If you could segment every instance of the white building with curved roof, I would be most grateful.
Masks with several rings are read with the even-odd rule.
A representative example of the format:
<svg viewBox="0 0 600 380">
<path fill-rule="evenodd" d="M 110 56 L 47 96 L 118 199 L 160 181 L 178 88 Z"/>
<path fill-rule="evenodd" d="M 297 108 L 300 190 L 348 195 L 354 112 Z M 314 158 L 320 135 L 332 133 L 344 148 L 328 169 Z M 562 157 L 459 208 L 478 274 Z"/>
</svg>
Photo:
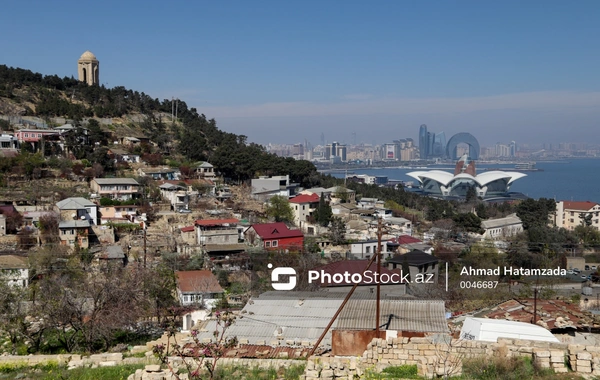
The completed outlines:
<svg viewBox="0 0 600 380">
<path fill-rule="evenodd" d="M 448 197 L 464 198 L 470 188 L 474 188 L 478 197 L 485 198 L 503 197 L 507 195 L 512 184 L 517 180 L 527 175 L 519 172 L 493 170 L 484 172 L 480 174 L 475 173 L 474 161 L 466 165 L 466 157 L 463 156 L 458 162 L 454 173 L 439 170 L 417 171 L 407 173 L 407 175 L 419 181 L 421 189 L 425 195 L 431 195 L 445 198 Z"/>
</svg>

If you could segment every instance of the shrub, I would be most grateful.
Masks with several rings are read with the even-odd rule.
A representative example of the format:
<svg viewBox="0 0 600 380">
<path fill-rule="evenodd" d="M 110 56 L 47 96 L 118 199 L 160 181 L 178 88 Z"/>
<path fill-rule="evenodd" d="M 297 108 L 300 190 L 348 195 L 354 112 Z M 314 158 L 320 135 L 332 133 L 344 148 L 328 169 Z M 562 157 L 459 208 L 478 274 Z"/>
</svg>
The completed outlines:
<svg viewBox="0 0 600 380">
<path fill-rule="evenodd" d="M 548 376 L 554 372 L 549 369 L 543 369 L 534 364 L 531 357 L 492 358 L 486 357 L 480 358 L 467 359 L 463 361 L 463 376 L 465 379 L 492 380 L 498 379 L 513 380 L 529 379 L 534 378 Z"/>
</svg>

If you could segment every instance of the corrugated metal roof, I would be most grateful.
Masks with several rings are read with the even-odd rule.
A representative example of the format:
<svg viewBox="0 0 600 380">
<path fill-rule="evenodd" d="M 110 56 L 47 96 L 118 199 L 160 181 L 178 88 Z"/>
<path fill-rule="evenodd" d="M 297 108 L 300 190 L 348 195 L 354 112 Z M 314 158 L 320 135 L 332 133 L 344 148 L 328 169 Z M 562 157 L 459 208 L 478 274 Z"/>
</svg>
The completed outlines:
<svg viewBox="0 0 600 380">
<path fill-rule="evenodd" d="M 381 300 L 380 307 L 380 326 L 385 326 L 384 329 L 415 332 L 448 332 L 448 328 L 445 317 L 445 305 L 443 301 L 427 300 Z M 351 299 L 342 311 L 334 328 L 342 330 L 346 329 L 353 330 L 366 330 L 375 328 L 376 300 L 353 300 Z"/>
<path fill-rule="evenodd" d="M 226 335 L 246 340 L 251 344 L 272 344 L 276 342 L 280 345 L 286 345 L 288 341 L 294 341 L 294 347 L 304 343 L 314 344 L 320 336 L 343 301 L 347 293 L 315 292 L 267 292 L 248 302 L 239 315 L 234 323 L 227 331 Z M 439 301 L 381 299 L 381 325 L 387 324 L 390 315 L 392 315 L 389 329 L 396 330 L 420 332 L 447 332 L 444 301 Z M 347 304 L 334 324 L 332 329 L 374 329 L 375 309 L 375 295 L 368 293 L 355 293 Z M 205 321 L 200 328 L 198 336 L 200 340 L 211 339 L 216 328 L 216 321 Z M 331 330 L 329 330 L 320 347 L 330 347 L 331 343 Z"/>
<path fill-rule="evenodd" d="M 139 184 L 135 179 L 131 178 L 96 178 L 92 180 L 94 181 L 100 185 L 113 185 L 124 184 L 135 185 L 139 186 Z"/>
</svg>

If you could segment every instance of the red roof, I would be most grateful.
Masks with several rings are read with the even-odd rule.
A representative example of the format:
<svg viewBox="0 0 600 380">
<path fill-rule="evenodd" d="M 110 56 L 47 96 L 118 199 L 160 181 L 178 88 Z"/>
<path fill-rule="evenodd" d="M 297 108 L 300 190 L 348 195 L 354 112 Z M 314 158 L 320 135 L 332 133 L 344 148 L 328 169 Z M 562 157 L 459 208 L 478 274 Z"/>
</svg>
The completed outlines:
<svg viewBox="0 0 600 380">
<path fill-rule="evenodd" d="M 566 210 L 576 210 L 587 211 L 597 205 L 597 203 L 589 201 L 562 201 L 563 203 L 563 208 Z"/>
<path fill-rule="evenodd" d="M 307 203 L 312 203 L 319 202 L 320 199 L 318 195 L 313 193 L 314 194 L 307 195 L 305 194 L 299 195 L 289 200 L 290 203 L 300 203 L 298 204 Z"/>
<path fill-rule="evenodd" d="M 366 267 L 370 260 L 343 260 L 335 262 L 313 269 L 320 272 L 321 270 L 333 276 L 334 274 L 339 273 L 361 274 L 368 270 L 372 272 L 377 272 L 377 266 L 375 262 L 371 263 L 370 267 L 367 270 Z M 379 273 L 390 275 L 394 273 L 382 265 Z M 331 284 L 323 284 L 323 286 L 338 286 L 353 285 L 352 281 L 347 283 Z M 376 284 L 375 282 L 371 283 L 365 278 L 362 284 L 367 285 L 372 285 Z"/>
<path fill-rule="evenodd" d="M 185 293 L 222 293 L 223 291 L 222 287 L 220 286 L 216 277 L 210 270 L 197 270 L 195 271 L 179 271 L 175 272 L 176 277 L 179 290 Z"/>
<path fill-rule="evenodd" d="M 181 227 L 181 232 L 192 232 L 196 229 L 195 228 L 194 226 L 187 226 L 182 228 Z"/>
<path fill-rule="evenodd" d="M 422 242 L 422 241 L 409 235 L 402 235 L 390 240 L 389 242 L 394 243 L 401 245 L 406 244 L 418 243 Z"/>
<path fill-rule="evenodd" d="M 283 221 L 277 223 L 255 224 L 251 226 L 256 232 L 263 240 L 268 239 L 286 238 L 297 237 L 303 237 L 303 233 L 299 230 L 290 230 Z"/>
<path fill-rule="evenodd" d="M 205 219 L 203 220 L 196 220 L 194 224 L 198 226 L 215 226 L 227 224 L 235 224 L 239 223 L 239 219 Z"/>
</svg>

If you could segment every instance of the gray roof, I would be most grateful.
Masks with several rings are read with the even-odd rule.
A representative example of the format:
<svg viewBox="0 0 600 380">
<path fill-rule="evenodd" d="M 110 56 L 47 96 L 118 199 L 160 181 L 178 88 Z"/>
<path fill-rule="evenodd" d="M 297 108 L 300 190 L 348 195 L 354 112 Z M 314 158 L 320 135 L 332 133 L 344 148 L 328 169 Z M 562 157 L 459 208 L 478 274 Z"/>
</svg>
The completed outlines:
<svg viewBox="0 0 600 380">
<path fill-rule="evenodd" d="M 125 258 L 125 255 L 123 250 L 121 246 L 117 245 L 111 245 L 113 246 L 109 246 L 105 247 L 104 252 L 101 253 L 97 256 L 102 259 L 121 259 Z"/>
<path fill-rule="evenodd" d="M 345 298 L 346 292 L 279 292 L 274 291 L 264 293 L 248 302 L 235 322 L 227 331 L 227 336 L 235 336 L 239 339 L 247 339 L 250 344 L 258 344 L 263 341 L 268 345 L 275 341 L 285 344 L 289 340 L 294 340 L 298 346 L 301 342 L 315 343 Z M 444 301 L 412 301 L 387 299 L 384 295 L 381 301 L 382 311 L 381 318 L 382 324 L 386 323 L 390 314 L 394 315 L 390 329 L 399 328 L 407 331 L 430 332 L 446 332 Z M 354 294 L 332 327 L 332 329 L 373 329 L 373 320 L 375 316 L 375 295 L 367 291 Z M 198 335 L 201 341 L 212 338 L 216 326 L 215 321 L 211 320 L 204 324 Z M 320 345 L 326 347 L 331 346 L 331 328 Z"/>
<path fill-rule="evenodd" d="M 380 326 L 384 326 L 383 329 L 402 331 L 437 333 L 448 333 L 448 327 L 445 317 L 445 305 L 444 301 L 438 300 L 382 300 L 380 304 Z M 335 325 L 335 329 L 342 330 L 367 330 L 374 329 L 374 324 L 376 305 L 376 300 L 354 299 L 351 298 L 341 313 Z"/>
<path fill-rule="evenodd" d="M 88 228 L 91 226 L 88 220 L 70 220 L 68 221 L 61 221 L 59 224 L 59 229 L 74 228 Z"/>
<path fill-rule="evenodd" d="M 56 203 L 56 206 L 61 210 L 75 210 L 84 209 L 87 207 L 97 207 L 97 205 L 87 199 L 80 197 L 73 197 L 71 198 L 67 198 L 63 200 Z"/>
<path fill-rule="evenodd" d="M 481 222 L 482 228 L 487 229 L 498 228 L 511 225 L 516 225 L 522 223 L 521 219 L 516 216 L 516 214 L 512 214 L 508 216 L 503 218 L 486 220 Z"/>
<path fill-rule="evenodd" d="M 383 222 L 387 224 L 402 225 L 408 223 L 412 222 L 411 221 L 405 218 L 399 217 L 392 217 L 384 219 L 383 218 Z"/>
<path fill-rule="evenodd" d="M 165 190 L 169 190 L 180 189 L 184 190 L 187 188 L 182 186 L 169 183 L 164 183 L 159 186 L 159 188 Z"/>
<path fill-rule="evenodd" d="M 197 167 L 200 168 L 212 168 L 213 166 L 213 165 L 207 162 L 203 162 L 202 164 Z"/>
<path fill-rule="evenodd" d="M 335 193 L 339 193 L 343 192 L 348 193 L 355 193 L 355 191 L 341 186 L 336 186 L 326 189 L 327 192 Z"/>
<path fill-rule="evenodd" d="M 135 179 L 131 178 L 95 178 L 93 181 L 100 185 L 114 185 L 112 184 L 119 185 L 125 184 L 134 185 L 138 185 L 139 187 L 139 184 Z"/>
<path fill-rule="evenodd" d="M 313 193 L 318 195 L 320 196 L 323 192 L 327 193 L 327 189 L 320 187 L 316 187 L 314 188 L 306 189 L 303 191 Z"/>
</svg>

